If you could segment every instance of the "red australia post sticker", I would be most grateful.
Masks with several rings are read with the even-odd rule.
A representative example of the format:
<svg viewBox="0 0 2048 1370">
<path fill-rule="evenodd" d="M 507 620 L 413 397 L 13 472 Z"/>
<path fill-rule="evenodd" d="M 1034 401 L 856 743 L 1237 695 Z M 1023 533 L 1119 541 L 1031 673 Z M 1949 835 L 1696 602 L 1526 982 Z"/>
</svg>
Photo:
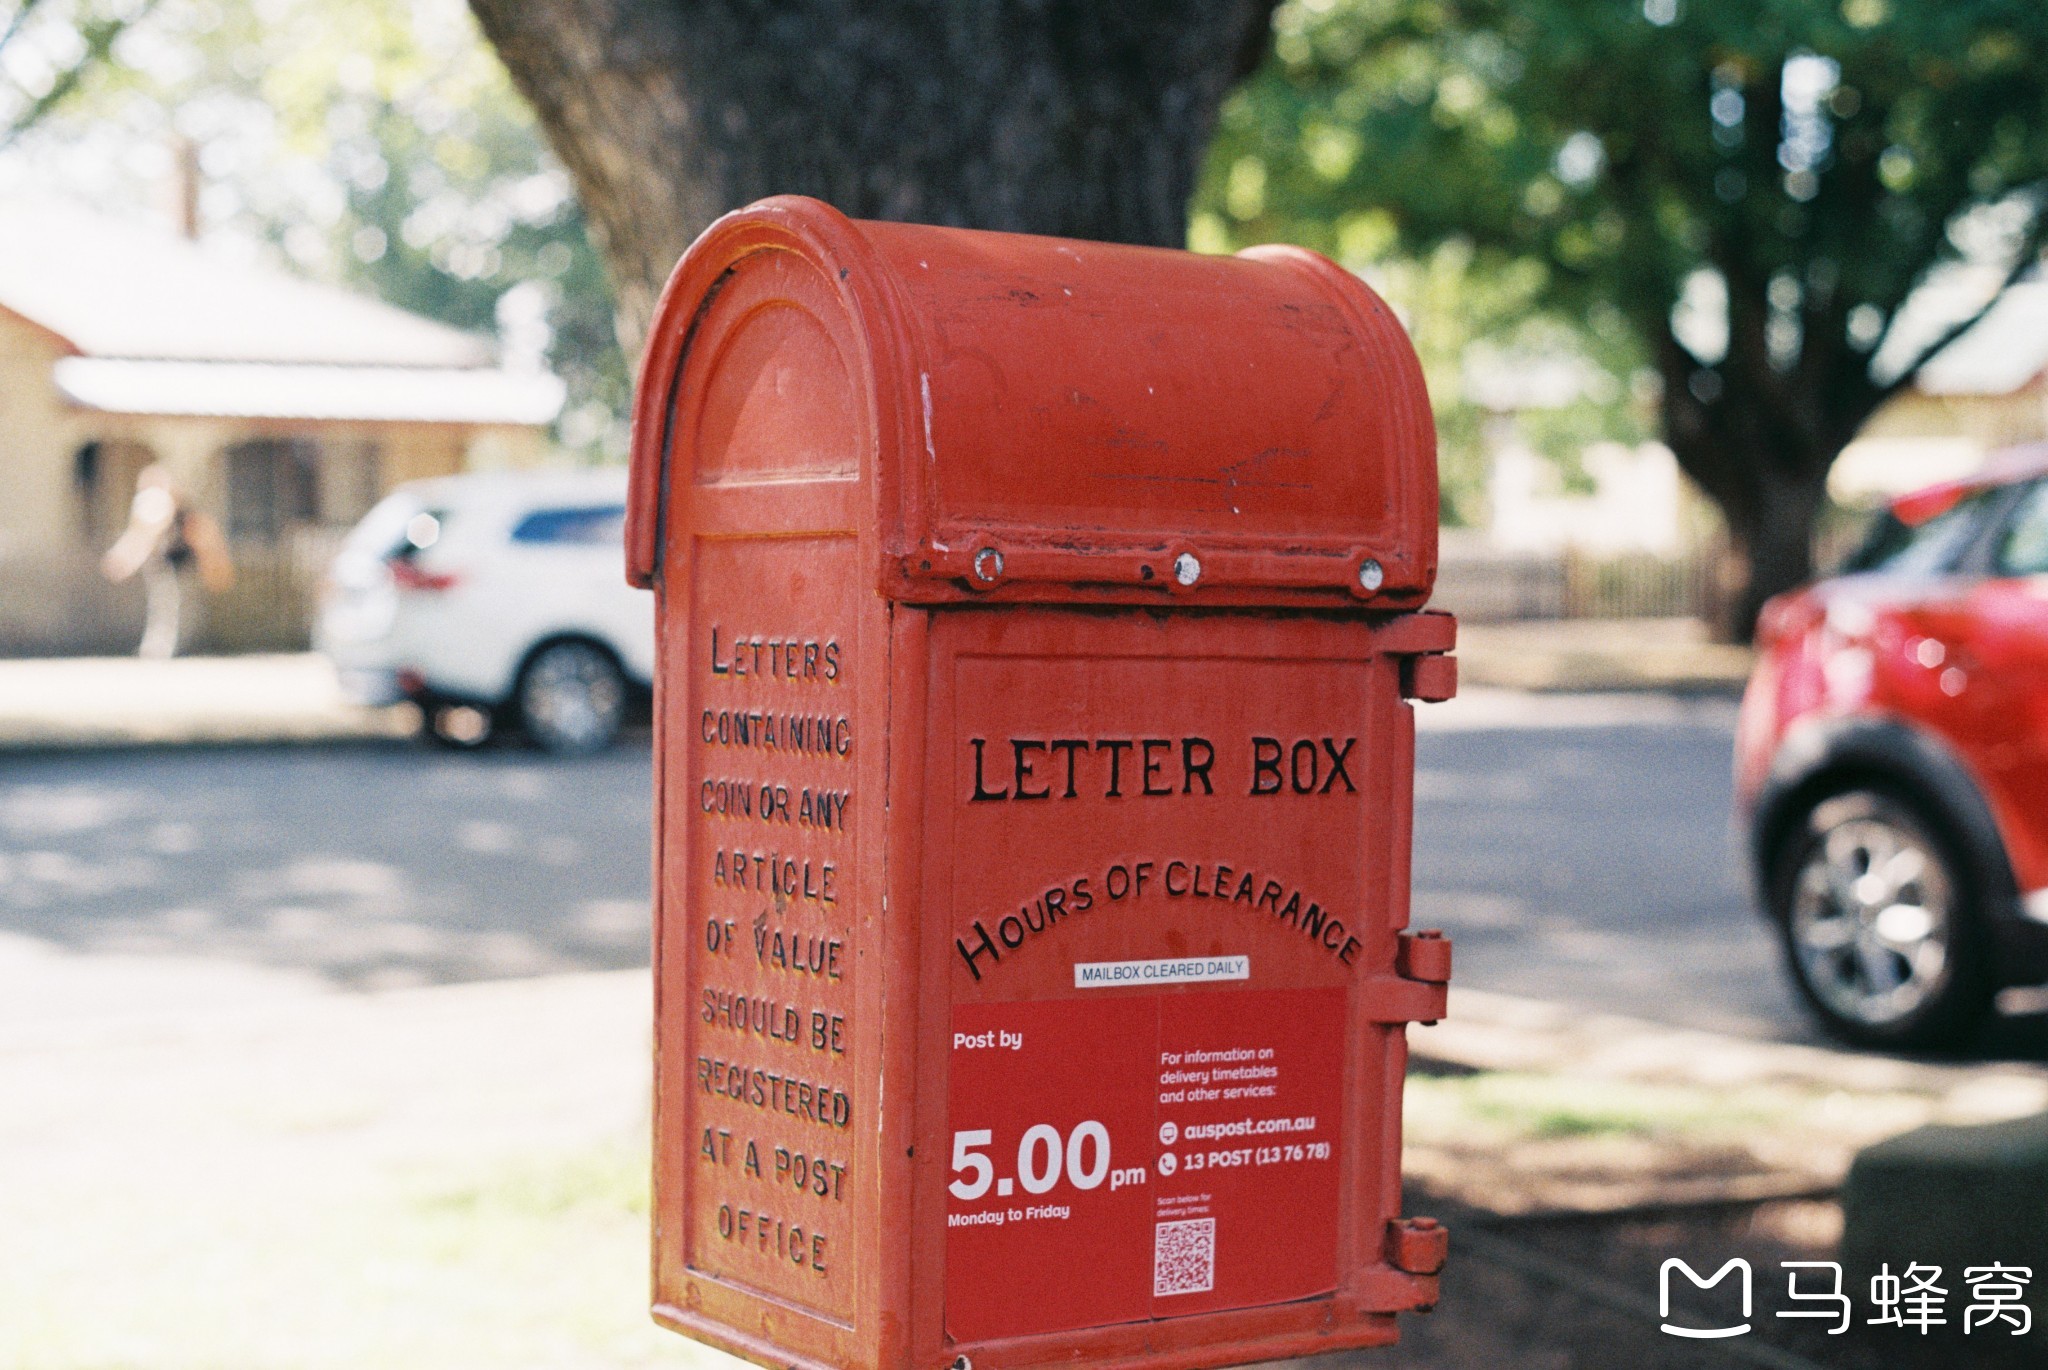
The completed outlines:
<svg viewBox="0 0 2048 1370">
<path fill-rule="evenodd" d="M 1345 993 L 1340 989 L 1226 991 L 955 1006 L 950 1057 L 945 1319 L 949 1336 L 963 1342 L 1262 1305 L 1330 1293 L 1335 1287 Z"/>
</svg>

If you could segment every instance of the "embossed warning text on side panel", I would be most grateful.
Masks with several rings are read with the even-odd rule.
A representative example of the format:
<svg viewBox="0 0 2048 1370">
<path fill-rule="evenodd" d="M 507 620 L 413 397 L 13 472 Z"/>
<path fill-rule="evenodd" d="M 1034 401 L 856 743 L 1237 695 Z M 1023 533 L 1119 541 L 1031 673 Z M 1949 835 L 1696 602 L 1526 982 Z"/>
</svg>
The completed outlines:
<svg viewBox="0 0 2048 1370">
<path fill-rule="evenodd" d="M 691 1048 L 688 1126 L 695 1150 L 686 1235 L 689 1265 L 701 1273 L 840 1319 L 850 1319 L 854 1305 L 854 1139 L 870 1120 L 875 1091 L 861 1086 L 854 1062 L 855 821 L 872 796 L 856 793 L 855 688 L 856 673 L 874 668 L 854 651 L 854 544 L 850 537 L 706 542 L 695 561 L 688 687 L 692 700 L 686 744 L 687 897 L 694 942 L 682 983 L 665 989 L 687 1003 Z"/>
</svg>

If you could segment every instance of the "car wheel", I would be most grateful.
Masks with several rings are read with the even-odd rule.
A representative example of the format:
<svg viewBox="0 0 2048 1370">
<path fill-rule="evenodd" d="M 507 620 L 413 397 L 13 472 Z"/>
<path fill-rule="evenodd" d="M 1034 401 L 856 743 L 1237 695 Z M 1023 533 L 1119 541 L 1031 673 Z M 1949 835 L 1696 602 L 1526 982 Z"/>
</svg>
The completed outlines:
<svg viewBox="0 0 2048 1370">
<path fill-rule="evenodd" d="M 1776 865 L 1772 897 L 1789 967 L 1802 996 L 1832 1034 L 1859 1045 L 1895 1048 L 1950 1047 L 1967 1037 L 1989 1011 L 1993 997 L 1986 936 L 1974 911 L 1979 883 L 1943 831 L 1906 798 L 1885 791 L 1859 789 L 1820 798 L 1792 830 Z"/>
<path fill-rule="evenodd" d="M 458 703 L 442 702 L 424 707 L 425 736 L 434 743 L 452 750 L 469 751 L 478 749 L 490 742 L 497 728 L 490 711 L 471 705 Z"/>
<path fill-rule="evenodd" d="M 598 751 L 611 743 L 620 729 L 626 706 L 626 683 L 616 660 L 605 650 L 589 642 L 567 641 L 548 645 L 527 664 L 517 692 L 517 711 L 527 737 L 544 750 L 559 754 L 580 754 Z"/>
</svg>

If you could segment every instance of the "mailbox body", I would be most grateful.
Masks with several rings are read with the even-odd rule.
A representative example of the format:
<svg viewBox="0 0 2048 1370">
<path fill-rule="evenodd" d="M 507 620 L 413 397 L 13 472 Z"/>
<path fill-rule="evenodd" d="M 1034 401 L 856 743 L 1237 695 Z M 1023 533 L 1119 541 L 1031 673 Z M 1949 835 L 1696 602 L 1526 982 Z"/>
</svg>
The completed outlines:
<svg viewBox="0 0 2048 1370">
<path fill-rule="evenodd" d="M 765 1364 L 886 1369 L 1086 1363 L 1181 1367 L 1263 1360 L 1393 1340 L 1396 1312 L 1434 1304 L 1443 1232 L 1398 1214 L 1403 1024 L 1441 1015 L 1449 946 L 1405 932 L 1414 739 L 1408 698 L 1449 695 L 1451 620 L 1419 611 L 1434 573 L 1435 448 L 1414 356 L 1382 303 L 1326 261 L 1288 250 L 1237 259 L 848 220 L 816 202 L 780 198 L 721 219 L 683 258 L 658 310 L 641 379 L 627 539 L 629 576 L 657 590 L 654 1309 L 662 1323 Z"/>
</svg>

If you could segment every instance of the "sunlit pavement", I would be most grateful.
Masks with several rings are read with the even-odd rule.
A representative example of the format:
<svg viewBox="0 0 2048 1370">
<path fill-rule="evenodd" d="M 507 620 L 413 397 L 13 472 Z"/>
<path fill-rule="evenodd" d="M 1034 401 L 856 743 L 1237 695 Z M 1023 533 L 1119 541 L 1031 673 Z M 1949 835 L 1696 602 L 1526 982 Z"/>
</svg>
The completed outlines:
<svg viewBox="0 0 2048 1370">
<path fill-rule="evenodd" d="M 0 757 L 0 1200 L 11 1255 L 0 1283 L 0 1365 L 38 1370 L 134 1365 L 388 1368 L 733 1365 L 654 1329 L 644 1312 L 646 1226 L 648 767 L 642 746 L 563 766 L 511 749 L 457 757 L 409 744 L 71 752 Z"/>
<path fill-rule="evenodd" d="M 47 985 L 43 1015 L 31 1018 L 10 1002 L 0 1017 L 0 1223 L 10 1249 L 0 1287 L 0 1364 L 15 1370 L 85 1370 L 89 1367 L 444 1370 L 449 1367 L 736 1365 L 657 1331 L 645 1317 L 648 989 L 645 971 L 598 972 L 362 993 L 337 992 L 215 959 L 151 958 L 151 973 L 121 954 L 78 958 L 16 940 L 0 941 L 0 979 Z"/>
<path fill-rule="evenodd" d="M 400 737 L 417 726 L 417 712 L 409 706 L 363 708 L 347 699 L 332 664 L 312 652 L 150 660 L 131 658 L 0 658 L 0 753 L 8 749 L 360 740 Z"/>
</svg>

